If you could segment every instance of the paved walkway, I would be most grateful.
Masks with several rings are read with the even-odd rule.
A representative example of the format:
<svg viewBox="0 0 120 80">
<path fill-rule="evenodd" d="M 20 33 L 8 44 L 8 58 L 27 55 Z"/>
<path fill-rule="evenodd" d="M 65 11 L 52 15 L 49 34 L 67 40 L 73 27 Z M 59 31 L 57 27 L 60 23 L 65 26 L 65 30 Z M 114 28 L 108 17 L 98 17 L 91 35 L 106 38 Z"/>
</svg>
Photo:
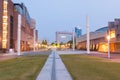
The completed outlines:
<svg viewBox="0 0 120 80">
<path fill-rule="evenodd" d="M 0 61 L 6 60 L 10 59 L 18 57 L 17 56 L 17 54 L 15 53 L 2 53 L 4 54 L 0 54 Z"/>
<path fill-rule="evenodd" d="M 93 52 L 90 54 L 87 55 L 98 57 L 107 59 L 112 62 L 120 62 L 120 54 L 116 54 L 114 53 L 110 54 L 110 59 L 108 58 L 108 54 L 106 53 L 102 53 L 98 52 L 94 53 Z"/>
<path fill-rule="evenodd" d="M 62 54 L 86 54 L 88 52 L 84 51 L 74 50 L 65 50 L 63 51 L 57 51 L 57 53 L 61 55 Z"/>
<path fill-rule="evenodd" d="M 11 52 L 7 53 L 0 53 L 0 61 L 6 60 L 14 58 L 19 57 L 17 53 L 18 52 L 14 53 L 16 52 Z M 46 55 L 50 54 L 51 51 L 44 50 L 41 50 L 37 51 L 33 52 L 35 51 L 29 51 L 21 52 L 21 56 L 24 55 L 35 55 L 46 54 Z"/>
<path fill-rule="evenodd" d="M 112 53 L 110 55 L 110 60 L 108 57 L 108 53 L 99 52 L 95 51 L 90 51 L 90 54 L 87 54 L 88 55 L 98 57 L 107 59 L 112 62 L 120 62 L 120 54 Z M 87 51 L 77 50 L 71 51 L 73 50 L 66 50 L 62 51 L 58 51 L 58 54 L 61 54 L 59 55 L 64 54 L 86 54 L 87 53 Z"/>
<path fill-rule="evenodd" d="M 44 66 L 36 79 L 37 80 L 72 80 L 72 78 L 67 70 L 60 57 L 54 50 L 48 58 Z"/>
</svg>

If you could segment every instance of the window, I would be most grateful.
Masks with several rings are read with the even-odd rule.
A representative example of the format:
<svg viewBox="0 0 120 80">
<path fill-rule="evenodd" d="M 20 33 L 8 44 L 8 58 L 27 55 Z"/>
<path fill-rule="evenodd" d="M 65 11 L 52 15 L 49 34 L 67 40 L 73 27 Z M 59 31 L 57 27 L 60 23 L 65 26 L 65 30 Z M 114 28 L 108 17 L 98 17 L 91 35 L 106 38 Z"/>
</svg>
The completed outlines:
<svg viewBox="0 0 120 80">
<path fill-rule="evenodd" d="M 110 32 L 110 36 L 111 38 L 115 38 L 115 30 L 111 30 Z"/>
<path fill-rule="evenodd" d="M 10 16 L 10 48 L 13 48 L 14 44 L 13 43 L 13 16 Z"/>
<path fill-rule="evenodd" d="M 3 22 L 2 29 L 3 27 L 2 36 L 2 48 L 7 48 L 7 20 L 8 22 L 7 9 L 8 4 L 7 0 L 4 0 L 3 5 L 3 19 L 2 17 Z"/>
</svg>

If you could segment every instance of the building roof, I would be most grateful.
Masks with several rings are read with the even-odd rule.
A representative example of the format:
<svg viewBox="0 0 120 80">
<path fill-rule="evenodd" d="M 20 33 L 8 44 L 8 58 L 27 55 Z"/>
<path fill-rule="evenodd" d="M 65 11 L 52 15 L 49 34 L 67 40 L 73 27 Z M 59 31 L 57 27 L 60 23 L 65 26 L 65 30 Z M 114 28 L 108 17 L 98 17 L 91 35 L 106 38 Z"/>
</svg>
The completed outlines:
<svg viewBox="0 0 120 80">
<path fill-rule="evenodd" d="M 107 27 L 103 27 L 99 29 L 98 29 L 94 32 L 106 32 L 108 29 L 108 25 Z"/>
<path fill-rule="evenodd" d="M 95 30 L 97 31 L 91 32 L 90 33 L 90 40 L 93 39 L 102 38 L 100 37 L 105 37 L 107 33 L 108 27 L 102 27 L 102 28 Z M 87 37 L 86 39 L 86 34 L 83 35 L 78 38 L 77 37 L 77 42 L 79 42 L 86 41 Z"/>
<path fill-rule="evenodd" d="M 14 5 L 16 9 L 22 16 L 26 17 L 28 23 L 30 24 L 31 22 L 31 18 L 28 11 L 26 6 L 22 3 L 21 4 L 19 3 L 14 3 Z"/>
</svg>

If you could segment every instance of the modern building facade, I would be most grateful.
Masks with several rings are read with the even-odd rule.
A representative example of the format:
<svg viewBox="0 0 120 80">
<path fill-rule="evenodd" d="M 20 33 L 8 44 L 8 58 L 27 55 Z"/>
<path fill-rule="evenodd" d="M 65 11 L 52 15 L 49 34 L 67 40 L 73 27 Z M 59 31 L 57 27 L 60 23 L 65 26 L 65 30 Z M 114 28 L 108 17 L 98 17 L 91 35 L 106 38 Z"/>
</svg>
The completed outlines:
<svg viewBox="0 0 120 80">
<path fill-rule="evenodd" d="M 112 49 L 114 50 L 114 52 L 120 53 L 120 19 L 115 19 L 114 22 L 109 22 L 109 31 L 111 39 L 111 43 L 109 44 L 113 45 Z"/>
<path fill-rule="evenodd" d="M 107 42 L 106 38 L 107 32 L 108 27 L 104 27 L 104 28 L 99 29 L 94 32 L 90 32 L 90 50 L 99 51 L 101 51 L 100 46 L 102 44 L 103 44 Z M 87 50 L 86 49 L 86 44 L 87 46 L 86 40 L 87 42 L 86 35 L 85 33 L 84 35 L 83 35 L 80 37 L 76 39 L 76 41 L 77 47 L 76 45 L 77 49 Z"/>
<path fill-rule="evenodd" d="M 107 37 L 109 34 L 110 38 L 110 52 L 115 53 L 120 53 L 120 19 L 116 19 L 112 22 L 108 22 L 108 27 L 104 27 L 99 29 L 94 32 L 90 32 L 90 50 L 94 51 L 107 52 L 108 52 L 108 42 Z M 76 39 L 77 45 L 76 44 L 77 49 L 87 50 L 86 49 L 86 43 L 87 45 L 86 40 L 86 35 L 87 34 L 83 35 L 80 37 Z"/>
<path fill-rule="evenodd" d="M 10 50 L 8 49 L 14 49 L 12 50 L 17 51 L 17 39 L 18 33 L 17 35 L 18 29 L 18 15 L 21 15 L 21 30 L 20 45 L 21 51 L 24 51 L 33 50 L 34 38 L 35 22 L 36 21 L 32 22 L 30 21 L 33 20 L 30 16 L 28 11 L 26 7 L 23 3 L 19 4 L 20 3 L 14 3 L 10 0 L 0 0 L 0 51 L 2 52 L 6 52 Z M 36 42 L 38 38 L 39 37 L 36 37 Z M 36 36 L 38 36 L 37 33 Z"/>
</svg>

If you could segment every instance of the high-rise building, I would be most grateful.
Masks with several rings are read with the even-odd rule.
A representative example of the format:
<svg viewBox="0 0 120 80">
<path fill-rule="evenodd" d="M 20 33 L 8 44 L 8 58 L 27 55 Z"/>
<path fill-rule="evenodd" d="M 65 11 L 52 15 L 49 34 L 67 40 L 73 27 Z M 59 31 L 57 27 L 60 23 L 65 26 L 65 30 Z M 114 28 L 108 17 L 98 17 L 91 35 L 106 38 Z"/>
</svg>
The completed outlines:
<svg viewBox="0 0 120 80">
<path fill-rule="evenodd" d="M 75 31 L 76 37 L 80 37 L 82 34 L 82 29 L 78 27 L 75 27 Z"/>
</svg>

